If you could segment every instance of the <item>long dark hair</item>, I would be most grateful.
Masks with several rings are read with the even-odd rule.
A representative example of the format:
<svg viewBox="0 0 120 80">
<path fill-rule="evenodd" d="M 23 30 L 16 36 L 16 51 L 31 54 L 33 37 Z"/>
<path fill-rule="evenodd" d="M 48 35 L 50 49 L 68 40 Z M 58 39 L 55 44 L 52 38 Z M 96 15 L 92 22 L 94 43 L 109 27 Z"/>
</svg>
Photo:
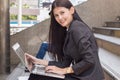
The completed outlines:
<svg viewBox="0 0 120 80">
<path fill-rule="evenodd" d="M 51 49 L 53 53 L 56 54 L 57 54 L 58 58 L 58 59 L 62 59 L 63 55 L 64 57 L 63 51 L 63 47 L 66 35 L 66 28 L 61 26 L 55 19 L 53 12 L 54 8 L 59 7 L 64 7 L 68 9 L 69 9 L 74 6 L 72 4 L 69 0 L 55 0 L 52 4 L 52 8 L 50 13 L 51 19 L 50 25 L 49 36 L 49 42 L 51 45 L 49 47 L 50 51 Z M 76 20 L 82 21 L 83 22 L 81 19 L 78 15 L 76 11 L 75 11 L 73 15 L 73 19 Z"/>
</svg>

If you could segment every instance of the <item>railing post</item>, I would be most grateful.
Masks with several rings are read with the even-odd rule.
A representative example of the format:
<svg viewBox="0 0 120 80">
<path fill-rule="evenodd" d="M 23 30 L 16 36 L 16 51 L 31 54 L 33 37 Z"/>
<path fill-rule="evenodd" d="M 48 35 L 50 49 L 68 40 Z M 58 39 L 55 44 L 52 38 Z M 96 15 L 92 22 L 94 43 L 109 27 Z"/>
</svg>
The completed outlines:
<svg viewBox="0 0 120 80">
<path fill-rule="evenodd" d="M 21 27 L 22 21 L 22 0 L 17 0 L 19 1 L 18 4 L 18 27 Z"/>
<path fill-rule="evenodd" d="M 9 18 L 9 0 L 0 0 L 0 74 L 3 74 L 10 73 L 10 33 Z"/>
</svg>

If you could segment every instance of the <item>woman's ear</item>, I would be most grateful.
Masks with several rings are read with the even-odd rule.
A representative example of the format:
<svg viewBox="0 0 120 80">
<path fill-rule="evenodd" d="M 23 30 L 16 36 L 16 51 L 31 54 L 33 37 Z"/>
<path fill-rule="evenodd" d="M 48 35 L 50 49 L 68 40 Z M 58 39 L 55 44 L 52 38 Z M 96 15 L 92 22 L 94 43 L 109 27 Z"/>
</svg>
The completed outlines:
<svg viewBox="0 0 120 80">
<path fill-rule="evenodd" d="M 74 7 L 71 7 L 70 10 L 71 14 L 74 14 L 74 10 L 75 11 Z"/>
</svg>

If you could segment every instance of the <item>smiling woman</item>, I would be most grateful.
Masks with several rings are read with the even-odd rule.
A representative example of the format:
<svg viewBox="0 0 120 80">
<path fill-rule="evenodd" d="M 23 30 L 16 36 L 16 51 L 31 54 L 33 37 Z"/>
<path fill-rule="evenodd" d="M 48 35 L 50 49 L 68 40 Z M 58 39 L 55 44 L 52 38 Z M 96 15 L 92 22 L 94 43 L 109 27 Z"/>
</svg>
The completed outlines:
<svg viewBox="0 0 120 80">
<path fill-rule="evenodd" d="M 75 9 L 69 0 L 55 0 L 52 4 L 52 8 L 50 14 L 51 21 L 50 23 L 49 38 L 49 42 L 50 44 L 48 48 L 49 48 L 55 56 L 57 56 L 57 60 L 55 61 L 51 61 L 39 59 L 29 54 L 24 55 L 27 56 L 30 61 L 34 64 L 38 64 L 46 66 L 45 68 L 45 72 L 48 73 L 52 73 L 61 75 L 65 75 L 65 78 L 63 79 L 56 78 L 43 76 L 34 74 L 30 74 L 29 80 L 104 80 L 103 70 L 99 61 L 98 52 L 98 48 L 95 37 L 94 36 L 91 30 L 87 24 L 80 18 Z"/>
</svg>

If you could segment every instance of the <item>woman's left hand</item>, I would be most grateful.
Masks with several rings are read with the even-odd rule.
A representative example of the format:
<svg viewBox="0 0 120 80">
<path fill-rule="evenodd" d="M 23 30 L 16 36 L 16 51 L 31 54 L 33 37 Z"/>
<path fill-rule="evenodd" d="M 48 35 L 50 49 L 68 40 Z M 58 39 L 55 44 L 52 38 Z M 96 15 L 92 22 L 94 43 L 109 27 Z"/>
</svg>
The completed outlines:
<svg viewBox="0 0 120 80">
<path fill-rule="evenodd" d="M 39 59 L 27 53 L 25 53 L 25 56 L 27 60 L 31 63 L 36 64 L 40 64 L 46 66 L 48 65 L 48 61 L 46 60 Z"/>
<path fill-rule="evenodd" d="M 46 68 L 46 72 L 48 72 L 60 74 L 63 75 L 61 74 L 66 74 L 66 68 L 61 68 L 54 66 L 47 66 Z"/>
</svg>

